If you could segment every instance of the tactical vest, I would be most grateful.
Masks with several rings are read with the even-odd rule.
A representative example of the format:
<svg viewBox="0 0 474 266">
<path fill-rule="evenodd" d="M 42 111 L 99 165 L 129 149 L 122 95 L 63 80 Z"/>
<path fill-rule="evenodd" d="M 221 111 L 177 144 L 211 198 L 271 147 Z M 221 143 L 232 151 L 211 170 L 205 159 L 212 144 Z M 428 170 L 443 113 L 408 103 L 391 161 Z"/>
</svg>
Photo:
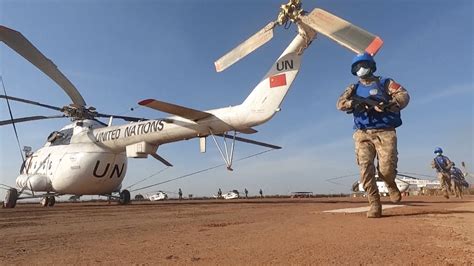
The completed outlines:
<svg viewBox="0 0 474 266">
<path fill-rule="evenodd" d="M 464 179 L 464 175 L 459 168 L 455 167 L 454 167 L 452 168 L 451 169 L 451 177 L 453 177 L 453 178 L 458 180 L 462 180 Z"/>
<path fill-rule="evenodd" d="M 439 172 L 450 172 L 450 170 L 448 168 L 448 164 L 447 159 L 446 157 L 442 155 L 439 155 L 434 158 L 436 170 Z"/>
<path fill-rule="evenodd" d="M 402 123 L 400 112 L 389 112 L 391 111 L 378 112 L 375 110 L 367 110 L 357 109 L 353 112 L 354 120 L 354 129 L 374 129 L 395 128 L 401 125 Z M 385 87 L 385 83 L 389 80 L 384 78 L 379 77 L 380 81 L 373 82 L 369 85 L 365 85 L 359 81 L 355 86 L 355 94 L 361 97 L 368 98 L 381 102 L 389 103 L 390 98 Z"/>
<path fill-rule="evenodd" d="M 463 186 L 467 188 L 469 187 L 469 183 L 465 180 L 465 176 L 464 175 L 460 169 L 456 167 L 452 167 L 451 171 L 451 175 L 452 181 L 453 179 L 455 183 L 461 186 Z"/>
</svg>

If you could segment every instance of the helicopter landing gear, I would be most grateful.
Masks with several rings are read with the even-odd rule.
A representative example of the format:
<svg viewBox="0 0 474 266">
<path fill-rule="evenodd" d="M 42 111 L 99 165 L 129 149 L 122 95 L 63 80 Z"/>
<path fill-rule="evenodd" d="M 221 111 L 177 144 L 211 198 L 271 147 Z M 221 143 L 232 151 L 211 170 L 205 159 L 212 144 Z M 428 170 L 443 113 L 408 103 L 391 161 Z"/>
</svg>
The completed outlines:
<svg viewBox="0 0 474 266">
<path fill-rule="evenodd" d="M 54 196 L 50 196 L 49 199 L 48 205 L 49 207 L 53 207 L 55 204 L 55 197 Z"/>
<path fill-rule="evenodd" d="M 124 205 L 129 204 L 131 200 L 130 193 L 128 190 L 124 190 L 119 193 L 120 197 L 119 198 L 119 203 L 120 205 Z"/>
<path fill-rule="evenodd" d="M 12 188 L 11 188 L 7 191 L 3 205 L 4 208 L 14 208 L 16 205 L 18 197 L 18 192 L 16 189 Z"/>
<path fill-rule="evenodd" d="M 49 197 L 45 196 L 47 197 L 43 197 L 40 201 L 40 205 L 43 207 L 47 207 L 49 204 Z"/>
<path fill-rule="evenodd" d="M 40 201 L 41 206 L 44 207 L 53 207 L 55 204 L 55 197 L 53 196 L 44 196 Z"/>
</svg>

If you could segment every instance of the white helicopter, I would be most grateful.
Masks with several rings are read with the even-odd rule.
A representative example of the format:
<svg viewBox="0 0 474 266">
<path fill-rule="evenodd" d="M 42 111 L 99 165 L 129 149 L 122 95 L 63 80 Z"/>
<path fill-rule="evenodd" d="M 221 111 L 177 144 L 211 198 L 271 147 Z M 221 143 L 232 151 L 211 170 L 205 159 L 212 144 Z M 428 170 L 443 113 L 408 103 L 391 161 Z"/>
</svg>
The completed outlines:
<svg viewBox="0 0 474 266">
<path fill-rule="evenodd" d="M 150 155 L 168 166 L 173 166 L 156 152 L 158 147 L 164 144 L 199 137 L 201 153 L 206 151 L 206 137 L 211 136 L 216 144 L 229 170 L 231 170 L 235 140 L 277 149 L 282 147 L 237 137 L 237 133 L 252 134 L 257 132 L 253 127 L 264 123 L 270 119 L 280 110 L 280 106 L 299 70 L 302 54 L 319 32 L 356 53 L 368 52 L 374 56 L 384 43 L 380 38 L 341 19 L 321 9 L 315 9 L 309 13 L 302 10 L 301 0 L 292 0 L 281 7 L 277 20 L 271 22 L 247 40 L 215 62 L 216 70 L 220 72 L 273 38 L 273 29 L 278 26 L 294 23 L 298 26 L 298 34 L 242 104 L 224 108 L 201 111 L 152 99 L 143 100 L 138 104 L 174 115 L 167 118 L 155 120 L 148 120 L 132 117 L 110 115 L 97 112 L 95 108 L 87 105 L 80 93 L 55 65 L 38 50 L 20 33 L 0 25 L 0 40 L 34 65 L 59 85 L 73 102 L 62 108 L 1 94 L 0 98 L 36 105 L 62 112 L 60 116 L 33 116 L 0 121 L 1 125 L 44 119 L 63 117 L 70 117 L 72 123 L 50 134 L 45 145 L 37 151 L 25 150 L 26 156 L 19 175 L 16 180 L 17 188 L 9 187 L 4 202 L 5 208 L 14 208 L 18 199 L 40 197 L 42 206 L 54 206 L 56 197 L 64 194 L 83 195 L 104 195 L 118 199 L 120 204 L 128 204 L 130 200 L 130 192 L 126 190 L 119 191 L 127 170 L 127 158 L 146 158 Z M 113 117 L 132 122 L 119 126 L 111 126 Z M 215 136 L 224 137 L 224 152 L 218 143 Z M 110 117 L 109 123 L 105 124 L 96 118 Z M 225 143 L 229 138 L 233 141 L 229 148 Z M 119 192 L 119 196 L 111 196 L 114 192 Z M 24 195 L 26 191 L 31 191 L 31 195 Z"/>
<path fill-rule="evenodd" d="M 440 188 L 440 181 L 435 177 L 431 177 L 431 179 L 425 179 L 406 174 L 398 173 L 398 179 L 409 184 L 410 186 L 418 188 L 418 189 L 429 188 L 435 189 Z"/>
<path fill-rule="evenodd" d="M 379 179 L 378 175 L 376 175 L 376 180 L 377 178 L 376 184 L 378 188 L 379 194 L 383 196 L 388 196 L 389 194 L 388 188 L 386 184 L 383 180 Z M 402 192 L 402 193 L 407 191 L 410 185 L 411 184 L 405 181 L 405 180 L 400 178 L 398 174 L 396 178 L 395 177 L 395 182 L 400 192 Z M 356 181 L 353 185 L 352 187 L 352 191 L 355 192 L 365 192 L 365 191 L 361 182 L 360 184 L 360 181 Z"/>
</svg>

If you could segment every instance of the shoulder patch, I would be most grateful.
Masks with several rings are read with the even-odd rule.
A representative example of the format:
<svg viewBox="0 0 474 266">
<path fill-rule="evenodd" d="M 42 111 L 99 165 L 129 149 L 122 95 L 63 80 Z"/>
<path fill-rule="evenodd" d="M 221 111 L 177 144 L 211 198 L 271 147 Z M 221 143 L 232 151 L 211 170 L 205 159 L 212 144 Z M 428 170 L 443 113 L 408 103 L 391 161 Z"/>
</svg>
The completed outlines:
<svg viewBox="0 0 474 266">
<path fill-rule="evenodd" d="M 398 90 L 401 86 L 401 85 L 392 80 L 390 80 L 389 84 L 389 88 L 391 91 L 395 91 Z"/>
</svg>

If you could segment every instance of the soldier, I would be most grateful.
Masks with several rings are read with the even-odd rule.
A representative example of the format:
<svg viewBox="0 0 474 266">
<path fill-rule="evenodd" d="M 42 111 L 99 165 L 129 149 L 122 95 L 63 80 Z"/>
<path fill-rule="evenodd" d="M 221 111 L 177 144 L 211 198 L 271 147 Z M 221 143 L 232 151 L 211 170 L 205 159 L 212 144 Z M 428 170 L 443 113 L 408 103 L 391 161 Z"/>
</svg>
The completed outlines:
<svg viewBox="0 0 474 266">
<path fill-rule="evenodd" d="M 453 189 L 456 196 L 462 199 L 463 197 L 462 195 L 464 186 L 467 187 L 469 186 L 465 179 L 465 176 L 459 168 L 455 167 L 455 163 L 453 161 L 450 173 Z"/>
<path fill-rule="evenodd" d="M 248 197 L 248 190 L 246 188 L 244 190 L 246 200 Z"/>
<path fill-rule="evenodd" d="M 259 190 L 260 198 L 263 198 L 263 193 L 262 189 Z"/>
<path fill-rule="evenodd" d="M 222 192 L 220 187 L 218 190 L 217 197 L 218 199 L 222 198 Z"/>
<path fill-rule="evenodd" d="M 401 199 L 401 195 L 395 181 L 398 158 L 396 128 L 402 124 L 400 110 L 406 107 L 409 101 L 408 92 L 400 85 L 390 78 L 385 78 L 373 75 L 376 70 L 376 63 L 370 54 L 364 53 L 356 56 L 353 61 L 351 67 L 352 74 L 358 77 L 358 82 L 347 87 L 337 101 L 337 109 L 353 114 L 355 132 L 353 136 L 357 162 L 359 166 L 361 182 L 369 200 L 370 208 L 367 214 L 367 218 L 379 218 L 382 214 L 382 210 L 378 188 L 376 184 L 374 159 L 377 158 L 377 174 L 387 185 L 391 201 L 397 204 Z"/>
<path fill-rule="evenodd" d="M 178 191 L 179 199 L 180 200 L 182 200 L 182 196 L 183 194 L 181 189 L 180 187 Z"/>
<path fill-rule="evenodd" d="M 436 157 L 432 160 L 431 164 L 432 168 L 436 169 L 437 174 L 440 181 L 441 190 L 443 194 L 446 199 L 449 199 L 449 191 L 451 190 L 450 171 L 450 170 L 453 165 L 453 164 L 447 156 L 442 155 L 443 151 L 441 147 L 436 147 L 434 151 L 436 155 Z"/>
</svg>

